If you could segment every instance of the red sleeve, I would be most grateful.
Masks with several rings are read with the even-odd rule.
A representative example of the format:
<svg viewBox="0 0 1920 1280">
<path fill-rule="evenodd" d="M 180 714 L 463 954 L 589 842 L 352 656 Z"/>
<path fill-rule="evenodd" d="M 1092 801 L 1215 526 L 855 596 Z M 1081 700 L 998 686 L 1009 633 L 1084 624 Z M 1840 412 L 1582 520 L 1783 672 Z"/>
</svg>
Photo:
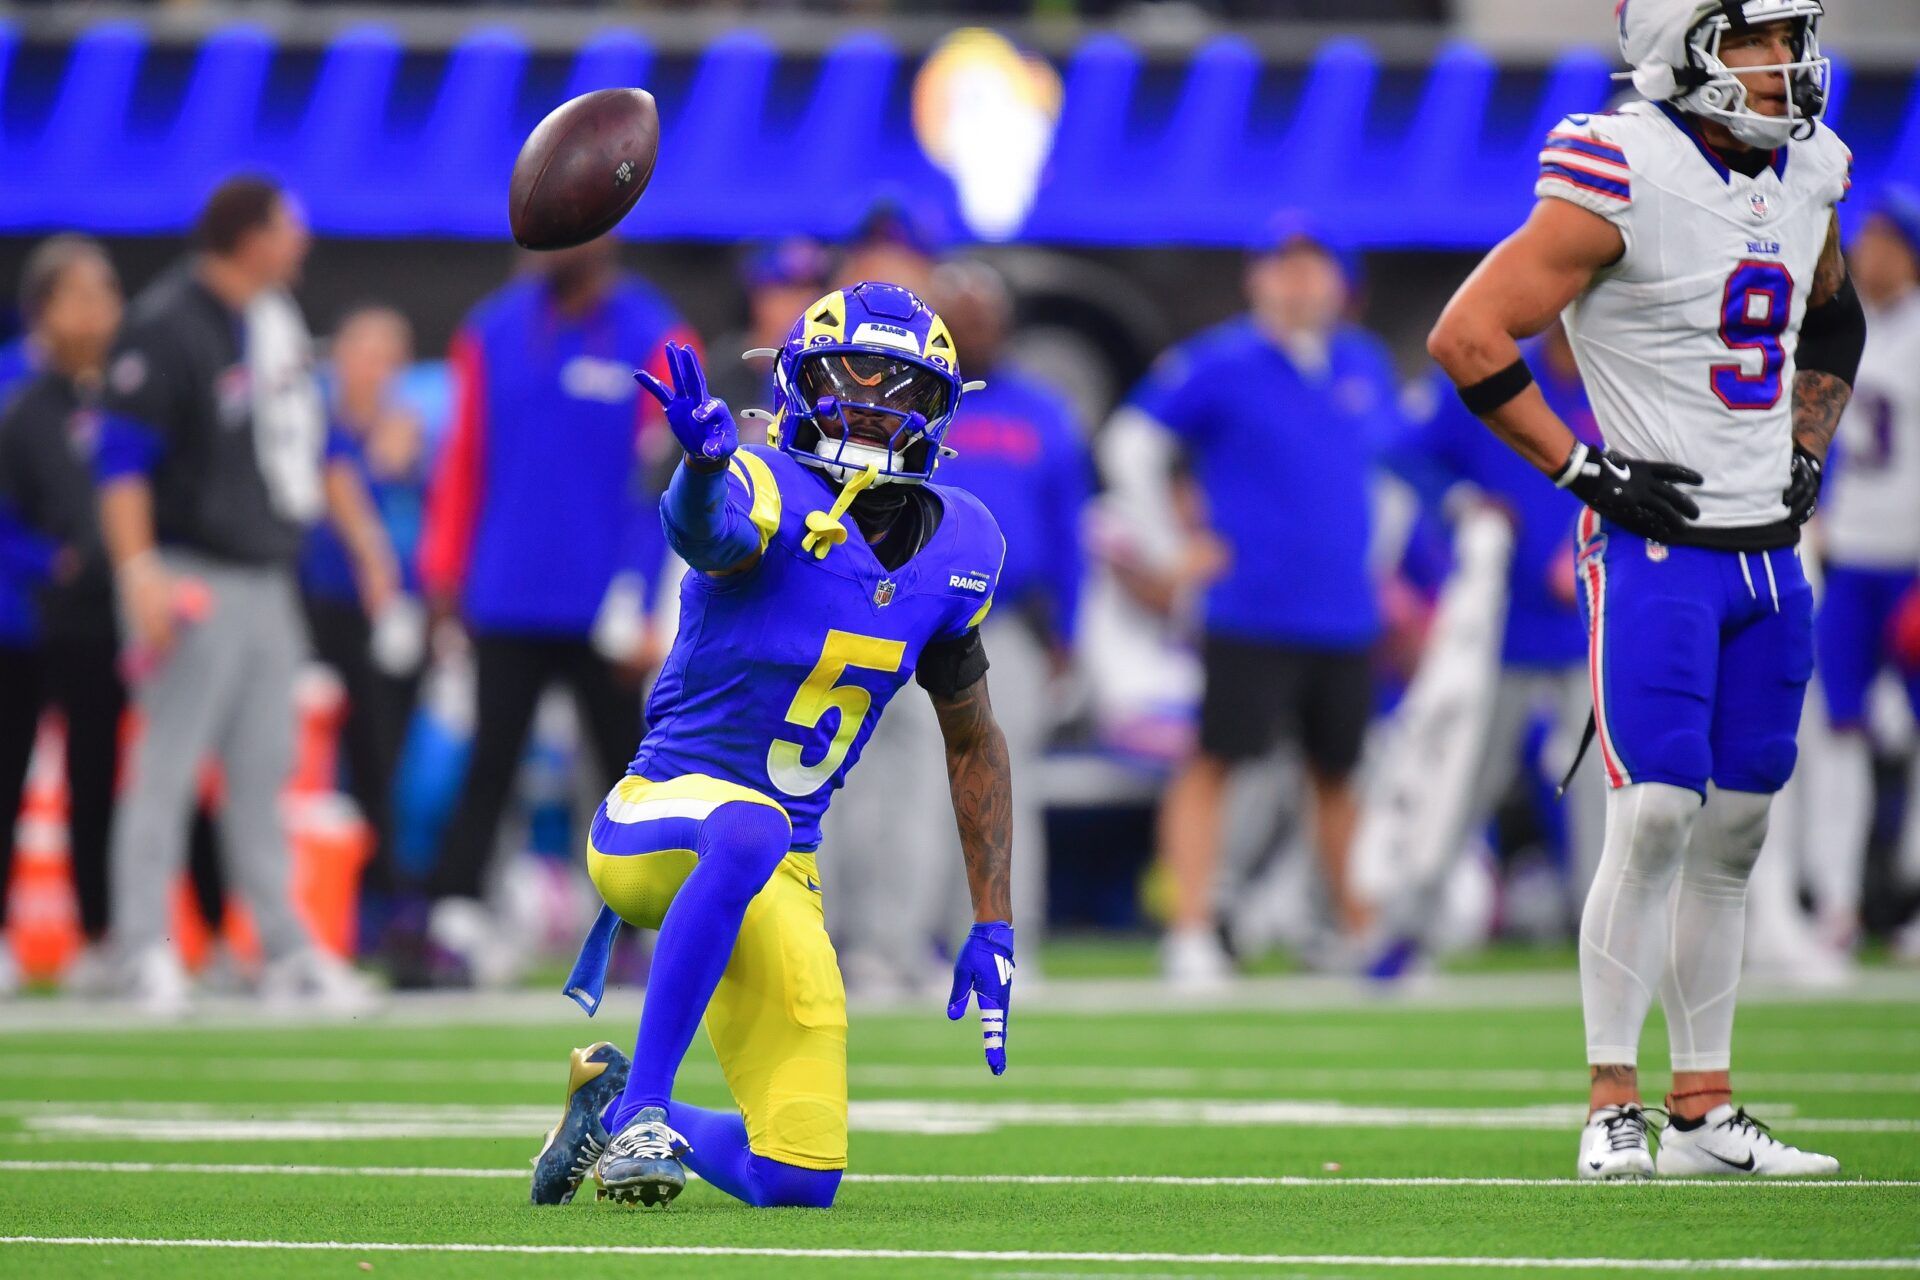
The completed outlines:
<svg viewBox="0 0 1920 1280">
<path fill-rule="evenodd" d="M 655 438 L 666 431 L 665 412 L 651 394 L 636 391 L 636 440 L 639 457 L 649 459 L 663 456 L 672 441 Z M 663 333 L 642 367 L 668 387 L 672 387 L 672 376 L 665 359 L 665 345 L 671 341 L 691 346 L 704 363 L 705 352 L 696 332 L 683 323 L 676 323 Z"/>
<path fill-rule="evenodd" d="M 455 336 L 448 355 L 453 382 L 451 427 L 430 488 L 419 554 L 421 579 L 430 598 L 457 599 L 467 570 L 482 495 L 485 429 L 483 351 L 474 334 L 464 330 Z"/>
</svg>

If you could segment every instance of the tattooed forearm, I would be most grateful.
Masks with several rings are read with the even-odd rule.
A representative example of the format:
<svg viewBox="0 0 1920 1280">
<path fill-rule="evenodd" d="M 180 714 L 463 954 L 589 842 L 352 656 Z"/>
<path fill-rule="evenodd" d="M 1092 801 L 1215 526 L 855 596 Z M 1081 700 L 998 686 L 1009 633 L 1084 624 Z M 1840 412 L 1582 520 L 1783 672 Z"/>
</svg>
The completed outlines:
<svg viewBox="0 0 1920 1280">
<path fill-rule="evenodd" d="M 1808 304 L 1810 308 L 1820 306 L 1836 297 L 1845 283 L 1847 269 L 1837 212 L 1831 221 L 1827 239 L 1817 266 Z"/>
<path fill-rule="evenodd" d="M 1010 921 L 1011 803 L 1012 783 L 1005 739 L 992 713 L 986 682 L 983 677 L 951 699 L 933 699 L 944 738 L 951 793 L 976 921 Z"/>
<path fill-rule="evenodd" d="M 1804 370 L 1796 373 L 1793 386 L 1793 430 L 1795 443 L 1824 460 L 1842 414 L 1852 396 L 1852 388 L 1836 375 L 1818 371 Z"/>
</svg>

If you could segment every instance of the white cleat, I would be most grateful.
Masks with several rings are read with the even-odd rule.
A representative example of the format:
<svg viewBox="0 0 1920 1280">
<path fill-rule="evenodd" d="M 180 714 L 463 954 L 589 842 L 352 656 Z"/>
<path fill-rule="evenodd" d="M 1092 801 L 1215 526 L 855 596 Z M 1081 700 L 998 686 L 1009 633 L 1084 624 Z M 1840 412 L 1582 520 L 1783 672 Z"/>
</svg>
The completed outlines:
<svg viewBox="0 0 1920 1280">
<path fill-rule="evenodd" d="M 1162 976 L 1168 985 L 1182 992 L 1201 993 L 1228 989 L 1235 976 L 1234 965 L 1212 928 L 1169 930 L 1161 943 Z"/>
<path fill-rule="evenodd" d="M 259 990 L 262 1000 L 273 1008 L 316 1012 L 324 1016 L 347 1018 L 368 1015 L 382 1004 L 377 988 L 368 978 L 336 957 L 316 948 L 309 948 L 286 955 L 268 965 L 262 974 Z"/>
<path fill-rule="evenodd" d="M 1840 1163 L 1833 1157 L 1801 1150 L 1774 1139 L 1764 1126 L 1730 1104 L 1723 1104 L 1709 1112 L 1695 1130 L 1681 1130 L 1670 1123 L 1661 1131 L 1656 1172 L 1663 1177 L 1751 1176 L 1756 1177 L 1802 1177 L 1838 1174 Z"/>
<path fill-rule="evenodd" d="M 1594 1180 L 1633 1180 L 1649 1178 L 1655 1174 L 1655 1162 L 1649 1146 L 1647 1114 L 1639 1105 L 1631 1104 L 1603 1107 L 1593 1113 L 1582 1133 L 1577 1171 L 1580 1178 Z"/>
<path fill-rule="evenodd" d="M 155 944 L 130 957 L 127 963 L 125 996 L 136 1005 L 141 1013 L 151 1018 L 172 1019 L 184 1016 L 191 1007 L 191 981 L 172 948 L 164 944 Z"/>
</svg>

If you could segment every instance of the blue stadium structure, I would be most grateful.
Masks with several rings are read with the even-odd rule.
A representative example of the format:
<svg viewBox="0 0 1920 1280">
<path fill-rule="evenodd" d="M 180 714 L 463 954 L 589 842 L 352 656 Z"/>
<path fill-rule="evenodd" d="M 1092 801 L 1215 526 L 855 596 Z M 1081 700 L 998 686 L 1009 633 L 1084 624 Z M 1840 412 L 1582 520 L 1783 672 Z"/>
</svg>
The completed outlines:
<svg viewBox="0 0 1920 1280">
<path fill-rule="evenodd" d="M 135 23 L 101 22 L 67 45 L 29 42 L 5 22 L 0 29 L 0 232 L 77 226 L 112 234 L 178 230 L 218 175 L 246 166 L 276 172 L 305 194 L 316 228 L 330 235 L 506 238 L 506 176 L 521 137 L 558 100 L 602 86 L 645 84 L 660 101 L 665 140 L 651 190 L 626 232 L 636 238 L 725 240 L 846 231 L 867 207 L 877 182 L 952 214 L 954 189 L 922 152 L 912 130 L 911 84 L 918 60 L 881 33 L 853 33 L 820 55 L 785 55 L 753 31 L 726 34 L 697 57 L 659 55 L 639 33 L 608 30 L 568 56 L 536 51 L 511 27 L 477 26 L 447 50 L 415 51 L 382 25 L 347 26 L 322 47 L 286 44 L 256 25 L 222 26 L 192 45 L 156 39 Z M 1593 51 L 1570 52 L 1548 67 L 1506 68 L 1473 46 L 1448 44 L 1424 67 L 1390 65 L 1361 38 L 1328 41 L 1306 65 L 1265 63 L 1249 42 L 1225 35 L 1171 61 L 1108 33 L 1088 37 L 1063 60 L 1064 103 L 1050 163 L 1020 238 L 1060 243 L 1233 245 L 1251 239 L 1276 207 L 1301 208 L 1366 247 L 1442 248 L 1484 245 L 1519 221 L 1531 201 L 1539 140 L 1562 114 L 1607 103 L 1611 59 Z M 1912 77 L 1840 71 L 1831 120 L 1856 148 L 1863 195 L 1894 174 L 1920 175 L 1920 94 Z M 722 203 L 702 193 L 737 191 Z"/>
</svg>

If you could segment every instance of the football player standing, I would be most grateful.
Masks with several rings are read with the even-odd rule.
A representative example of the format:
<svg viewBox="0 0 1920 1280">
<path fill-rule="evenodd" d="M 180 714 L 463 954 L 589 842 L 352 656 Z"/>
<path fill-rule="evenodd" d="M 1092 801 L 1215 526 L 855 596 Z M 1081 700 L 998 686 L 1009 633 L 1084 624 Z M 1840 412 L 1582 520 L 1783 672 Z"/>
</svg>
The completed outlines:
<svg viewBox="0 0 1920 1280">
<path fill-rule="evenodd" d="M 1822 122 L 1831 67 L 1819 50 L 1820 0 L 1622 0 L 1620 42 L 1641 100 L 1613 114 L 1567 117 L 1545 142 L 1532 216 L 1482 263 L 1445 311 L 1428 344 L 1471 408 L 1502 438 L 1584 502 L 1578 553 L 1597 733 L 1610 788 L 1605 848 L 1582 918 L 1579 954 L 1592 1094 L 1577 1169 L 1586 1178 L 1834 1173 L 1837 1161 L 1781 1143 L 1731 1102 L 1730 1047 L 1748 878 L 1765 834 L 1770 800 L 1792 773 L 1802 697 L 1813 667 L 1813 599 L 1797 553 L 1799 528 L 1814 512 L 1826 453 L 1860 363 L 1866 320 L 1841 252 L 1835 208 L 1849 189 L 1850 152 Z M 1563 310 L 1608 448 L 1582 445 L 1535 387 L 1515 340 L 1540 332 Z M 1639 1093 L 1635 1055 L 1656 990 L 1667 1013 L 1673 1080 L 1656 1162 Z"/>
</svg>

